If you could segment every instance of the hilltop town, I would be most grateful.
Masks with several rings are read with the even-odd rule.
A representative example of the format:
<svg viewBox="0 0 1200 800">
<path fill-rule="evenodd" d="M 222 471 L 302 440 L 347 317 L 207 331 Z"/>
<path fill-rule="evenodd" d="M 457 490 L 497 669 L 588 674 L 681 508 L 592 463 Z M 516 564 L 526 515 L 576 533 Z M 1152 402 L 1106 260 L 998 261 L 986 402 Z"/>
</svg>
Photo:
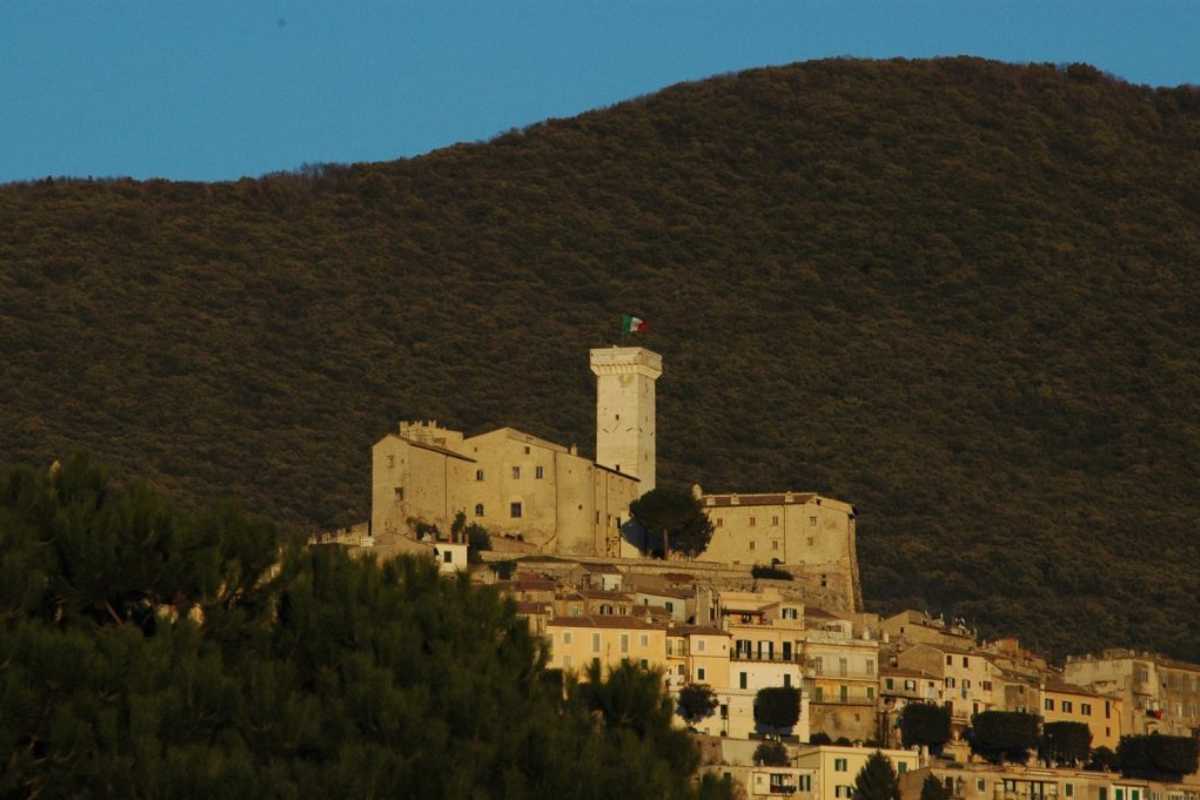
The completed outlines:
<svg viewBox="0 0 1200 800">
<path fill-rule="evenodd" d="M 1023 647 L 1015 637 L 981 641 L 963 620 L 950 620 L 916 609 L 882 617 L 863 608 L 858 568 L 854 506 L 848 501 L 784 486 L 757 493 L 708 493 L 696 484 L 691 492 L 711 524 L 712 538 L 696 558 L 657 557 L 629 506 L 656 487 L 655 382 L 664 369 L 661 356 L 638 346 L 592 349 L 589 366 L 596 377 L 596 458 L 509 427 L 469 436 L 431 421 L 402 422 L 371 448 L 372 506 L 370 521 L 317 537 L 360 554 L 425 553 L 448 575 L 463 573 L 510 598 L 531 631 L 548 643 L 550 667 L 585 679 L 591 669 L 603 674 L 627 662 L 659 672 L 678 705 L 676 722 L 700 742 L 706 771 L 729 776 L 750 796 L 789 794 L 826 800 L 852 796 L 854 776 L 879 749 L 898 771 L 905 800 L 918 797 L 929 775 L 953 797 L 968 800 L 1038 800 L 1055 797 L 1094 800 L 1198 800 L 1200 793 L 1194 762 L 1187 774 L 1113 772 L 1123 737 L 1180 737 L 1194 746 L 1200 731 L 1200 667 L 1150 652 L 1117 649 L 1068 657 L 1062 665 Z M 1083 755 L 1069 760 L 1059 753 L 988 758 L 975 728 L 989 711 L 1038 721 L 1033 748 L 1065 723 L 1088 736 Z M 904 719 L 926 706 L 945 714 L 945 737 L 914 741 Z M 763 723 L 765 696 L 782 690 L 794 697 L 795 715 L 784 731 Z M 784 755 L 767 764 L 760 748 L 768 740 L 783 743 Z M 682 695 L 699 692 L 708 698 L 700 713 L 689 713 Z"/>
</svg>

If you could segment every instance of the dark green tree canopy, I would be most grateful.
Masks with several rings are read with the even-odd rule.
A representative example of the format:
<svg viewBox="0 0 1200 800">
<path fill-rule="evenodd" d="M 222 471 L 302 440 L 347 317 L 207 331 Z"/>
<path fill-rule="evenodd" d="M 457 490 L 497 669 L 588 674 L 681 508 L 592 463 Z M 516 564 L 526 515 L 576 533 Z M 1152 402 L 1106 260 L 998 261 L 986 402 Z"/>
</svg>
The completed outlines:
<svg viewBox="0 0 1200 800">
<path fill-rule="evenodd" d="M 785 766 L 790 763 L 785 745 L 781 741 L 769 740 L 759 744 L 755 750 L 753 759 L 756 764 L 768 766 Z"/>
<path fill-rule="evenodd" d="M 1198 765 L 1198 741 L 1193 737 L 1168 736 L 1154 733 L 1147 735 L 1129 735 L 1121 737 L 1116 755 L 1123 776 L 1162 780 L 1179 780 L 1183 775 L 1196 772 Z"/>
<path fill-rule="evenodd" d="M 1037 715 L 1021 712 L 987 711 L 973 715 L 970 742 L 972 751 L 993 762 L 1007 761 L 1021 763 L 1027 761 L 1031 750 L 1038 745 L 1041 718 Z"/>
<path fill-rule="evenodd" d="M 694 725 L 713 714 L 719 703 L 718 699 L 712 689 L 708 685 L 692 683 L 685 686 L 679 691 L 677 702 L 679 714 L 690 724 Z"/>
<path fill-rule="evenodd" d="M 854 800 L 899 800 L 900 796 L 898 776 L 890 760 L 877 749 L 869 758 L 856 777 L 853 796 Z"/>
<path fill-rule="evenodd" d="M 697 555 L 706 548 L 712 534 L 712 523 L 704 512 L 698 499 L 688 491 L 670 488 L 659 487 L 648 492 L 630 505 L 630 511 L 634 519 L 649 532 L 661 536 L 664 557 L 668 552 L 679 552 L 690 557 Z"/>
<path fill-rule="evenodd" d="M 909 702 L 902 710 L 899 721 L 903 745 L 907 748 L 916 745 L 926 746 L 935 754 L 940 753 L 942 746 L 951 738 L 950 710 L 943 706 L 926 703 Z"/>
<path fill-rule="evenodd" d="M 758 690 L 754 705 L 754 715 L 757 726 L 764 732 L 782 734 L 789 733 L 799 720 L 800 710 L 800 691 L 794 687 L 769 687 Z"/>
<path fill-rule="evenodd" d="M 1089 762 L 1085 769 L 1096 771 L 1114 771 L 1120 768 L 1116 753 L 1112 749 L 1105 746 L 1102 746 L 1094 749 L 1091 753 Z"/>
<path fill-rule="evenodd" d="M 950 800 L 951 796 L 951 792 L 934 775 L 928 774 L 922 784 L 920 800 Z"/>
<path fill-rule="evenodd" d="M 1043 726 L 1042 737 L 1039 747 L 1040 758 L 1053 761 L 1061 765 L 1081 765 L 1087 763 L 1090 755 L 1092 735 L 1090 729 L 1085 723 L 1065 721 L 1047 723 Z"/>
<path fill-rule="evenodd" d="M 337 546 L 302 548 L 284 543 L 273 527 L 231 509 L 184 512 L 143 484 L 117 482 L 83 459 L 72 459 L 54 474 L 26 469 L 0 470 L 0 760 L 0 797 L 314 798 L 375 796 L 416 798 L 667 797 L 728 797 L 728 786 L 714 779 L 691 785 L 699 754 L 686 734 L 671 727 L 672 704 L 657 674 L 628 665 L 582 685 L 545 670 L 545 647 L 494 590 L 476 588 L 463 576 L 443 579 L 427 559 L 352 560 Z"/>
</svg>

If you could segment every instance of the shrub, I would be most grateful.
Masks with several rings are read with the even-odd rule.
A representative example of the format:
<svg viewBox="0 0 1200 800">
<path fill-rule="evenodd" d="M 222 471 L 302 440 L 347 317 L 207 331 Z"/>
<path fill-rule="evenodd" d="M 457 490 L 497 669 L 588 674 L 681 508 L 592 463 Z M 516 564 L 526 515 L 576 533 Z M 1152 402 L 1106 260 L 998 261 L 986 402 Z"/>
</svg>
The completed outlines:
<svg viewBox="0 0 1200 800">
<path fill-rule="evenodd" d="M 1153 733 L 1148 735 L 1122 736 L 1116 753 L 1121 773 L 1125 776 L 1150 779 L 1179 780 L 1183 775 L 1196 772 L 1198 764 L 1198 750 L 1197 739 L 1190 737 L 1168 736 Z"/>
<path fill-rule="evenodd" d="M 773 732 L 783 732 L 790 731 L 799 719 L 800 707 L 800 693 L 796 687 L 771 687 L 759 690 L 756 696 L 754 707 L 754 714 L 757 725 L 766 730 Z"/>
<path fill-rule="evenodd" d="M 710 716 L 718 705 L 718 700 L 710 687 L 702 684 L 688 684 L 681 689 L 677 701 L 678 714 L 692 726 Z"/>
<path fill-rule="evenodd" d="M 909 703 L 903 710 L 899 719 L 903 745 L 907 748 L 916 745 L 926 746 L 937 756 L 951 736 L 950 710 L 946 707 L 925 703 Z"/>
<path fill-rule="evenodd" d="M 793 575 L 789 572 L 775 566 L 759 565 L 755 565 L 751 570 L 752 578 L 760 579 L 793 580 Z"/>
<path fill-rule="evenodd" d="M 1073 765 L 1087 762 L 1092 736 L 1090 729 L 1085 723 L 1063 721 L 1048 723 L 1044 726 L 1039 751 L 1042 758 L 1066 765 Z"/>
<path fill-rule="evenodd" d="M 754 753 L 753 759 L 756 764 L 768 766 L 787 766 L 789 762 L 786 747 L 779 741 L 764 741 L 758 745 Z"/>
<path fill-rule="evenodd" d="M 1038 745 L 1040 716 L 1022 712 L 987 711 L 972 716 L 972 732 L 970 743 L 972 751 L 993 762 L 1012 761 L 1022 763 L 1028 760 L 1029 751 Z"/>
</svg>

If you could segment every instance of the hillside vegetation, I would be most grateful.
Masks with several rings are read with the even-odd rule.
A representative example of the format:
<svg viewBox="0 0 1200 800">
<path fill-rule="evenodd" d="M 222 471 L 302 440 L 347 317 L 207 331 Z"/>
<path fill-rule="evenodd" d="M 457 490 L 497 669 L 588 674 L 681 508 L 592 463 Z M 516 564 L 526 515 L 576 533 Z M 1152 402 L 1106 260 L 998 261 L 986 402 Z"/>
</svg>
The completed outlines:
<svg viewBox="0 0 1200 800">
<path fill-rule="evenodd" d="M 909 62 L 826 61 L 752 71 L 679 86 L 607 109 L 403 161 L 300 171 L 223 184 L 53 181 L 0 188 L 0 460 L 40 463 L 80 448 L 193 502 L 231 493 L 297 529 L 366 518 L 370 445 L 401 418 L 433 418 L 473 432 L 504 423 L 592 451 L 594 395 L 585 349 L 614 342 L 622 311 L 648 318 L 652 332 L 638 340 L 665 356 L 659 399 L 660 480 L 721 490 L 818 489 L 857 504 L 865 596 L 876 611 L 912 605 L 966 617 L 986 634 L 1010 632 L 1055 654 L 1126 643 L 1200 660 L 1200 440 L 1200 275 L 1200 92 L 1128 86 L 1087 67 L 1017 66 L 959 58 Z"/>
</svg>

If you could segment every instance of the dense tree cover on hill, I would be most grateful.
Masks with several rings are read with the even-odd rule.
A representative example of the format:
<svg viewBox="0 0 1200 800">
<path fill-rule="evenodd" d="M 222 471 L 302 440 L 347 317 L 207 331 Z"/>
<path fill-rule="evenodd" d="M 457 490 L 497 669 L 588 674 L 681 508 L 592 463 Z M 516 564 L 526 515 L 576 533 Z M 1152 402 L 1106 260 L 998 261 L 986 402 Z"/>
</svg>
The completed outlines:
<svg viewBox="0 0 1200 800">
<path fill-rule="evenodd" d="M 672 704 L 662 689 L 661 676 L 629 664 L 590 684 L 555 679 L 545 668 L 544 646 L 494 591 L 439 577 L 432 562 L 407 557 L 383 564 L 351 560 L 337 547 L 281 548 L 273 528 L 231 509 L 200 513 L 181 512 L 146 486 L 116 482 L 83 460 L 72 460 L 54 477 L 27 469 L 0 471 L 0 797 L 267 797 L 592 798 L 729 797 L 729 784 L 691 781 L 700 757 L 687 734 L 671 727 Z"/>
<path fill-rule="evenodd" d="M 504 423 L 591 451 L 594 397 L 585 348 L 615 342 L 620 313 L 632 312 L 652 322 L 642 341 L 666 358 L 658 393 L 659 484 L 699 482 L 711 490 L 817 489 L 856 503 L 865 598 L 876 611 L 914 606 L 966 617 L 986 635 L 1007 631 L 1055 654 L 1126 643 L 1200 660 L 1200 560 L 1198 474 L 1200 191 L 1200 92 L 1123 85 L 1087 67 L 1019 66 L 960 58 L 926 61 L 823 61 L 747 72 L 671 88 L 646 98 L 407 161 L 304 170 L 223 184 L 51 181 L 0 187 L 0 458 L 42 463 L 80 447 L 195 502 L 232 491 L 288 525 L 324 526 L 367 518 L 369 446 L 403 417 L 432 417 L 473 432 Z"/>
</svg>

